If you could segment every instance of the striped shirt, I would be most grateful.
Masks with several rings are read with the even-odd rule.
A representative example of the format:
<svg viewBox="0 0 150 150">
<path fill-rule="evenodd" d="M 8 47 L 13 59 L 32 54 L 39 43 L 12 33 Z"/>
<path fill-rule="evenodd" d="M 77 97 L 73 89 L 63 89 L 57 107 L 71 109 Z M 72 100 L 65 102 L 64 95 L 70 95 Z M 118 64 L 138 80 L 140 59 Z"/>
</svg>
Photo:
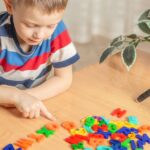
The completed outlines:
<svg viewBox="0 0 150 150">
<path fill-rule="evenodd" d="M 24 89 L 34 87 L 44 82 L 47 78 L 52 67 L 57 68 L 65 67 L 70 65 L 76 62 L 79 58 L 79 56 L 69 36 L 66 28 L 63 22 L 64 21 L 60 21 L 52 35 L 46 40 L 42 41 L 39 45 L 33 46 L 30 52 L 24 52 L 21 48 L 17 39 L 17 38 L 13 22 L 13 18 L 6 12 L 4 12 L 0 14 L 0 85 L 4 85 L 3 84 L 11 86 L 15 86 L 21 89 Z"/>
</svg>

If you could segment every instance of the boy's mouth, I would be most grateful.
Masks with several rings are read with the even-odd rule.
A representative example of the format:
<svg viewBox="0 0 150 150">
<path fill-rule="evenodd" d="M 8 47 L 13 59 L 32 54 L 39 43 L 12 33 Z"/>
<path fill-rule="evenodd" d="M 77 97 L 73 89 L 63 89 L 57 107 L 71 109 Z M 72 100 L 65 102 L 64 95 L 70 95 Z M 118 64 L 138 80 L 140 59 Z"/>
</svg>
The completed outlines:
<svg viewBox="0 0 150 150">
<path fill-rule="evenodd" d="M 35 43 L 40 43 L 41 41 L 42 40 L 37 40 L 29 39 L 30 42 Z"/>
</svg>

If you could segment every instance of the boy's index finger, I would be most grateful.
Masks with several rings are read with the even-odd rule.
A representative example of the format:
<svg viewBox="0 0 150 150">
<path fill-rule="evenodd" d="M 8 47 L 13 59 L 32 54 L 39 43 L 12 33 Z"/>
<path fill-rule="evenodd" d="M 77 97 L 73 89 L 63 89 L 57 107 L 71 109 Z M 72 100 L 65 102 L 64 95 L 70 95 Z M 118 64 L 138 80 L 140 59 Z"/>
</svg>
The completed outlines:
<svg viewBox="0 0 150 150">
<path fill-rule="evenodd" d="M 45 106 L 43 105 L 41 108 L 41 115 L 50 120 L 55 121 L 56 121 L 56 120 L 51 113 L 47 110 Z"/>
<path fill-rule="evenodd" d="M 55 121 L 57 120 L 52 116 L 52 114 L 48 112 L 47 111 L 44 115 L 43 113 L 43 116 L 50 120 Z"/>
</svg>

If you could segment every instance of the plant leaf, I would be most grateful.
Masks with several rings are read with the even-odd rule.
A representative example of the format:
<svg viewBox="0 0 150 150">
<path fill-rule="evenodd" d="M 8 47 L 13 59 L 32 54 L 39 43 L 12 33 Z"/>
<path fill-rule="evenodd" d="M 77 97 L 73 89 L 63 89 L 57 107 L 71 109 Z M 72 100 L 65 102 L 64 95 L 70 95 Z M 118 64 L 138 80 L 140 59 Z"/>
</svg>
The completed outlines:
<svg viewBox="0 0 150 150">
<path fill-rule="evenodd" d="M 120 47 L 123 43 L 123 41 L 119 41 L 115 43 L 111 46 L 117 47 L 116 48 Z"/>
<path fill-rule="evenodd" d="M 148 28 L 150 29 L 150 21 L 146 21 L 148 22 L 145 22 Z"/>
<path fill-rule="evenodd" d="M 150 36 L 148 36 L 146 37 L 143 38 L 147 41 L 150 41 Z"/>
<path fill-rule="evenodd" d="M 138 20 L 140 22 L 146 20 L 150 20 L 150 9 L 149 9 L 145 11 L 140 15 L 140 16 Z"/>
<path fill-rule="evenodd" d="M 135 48 L 137 47 L 140 42 L 140 40 L 136 41 L 133 43 L 133 44 Z"/>
<path fill-rule="evenodd" d="M 145 33 L 150 34 L 150 29 L 146 23 L 147 22 L 140 22 L 138 25 L 139 28 Z"/>
<path fill-rule="evenodd" d="M 122 44 L 120 42 L 124 41 L 123 40 L 123 36 L 119 36 L 119 37 L 114 38 L 110 44 L 112 46 L 118 47 L 115 45 L 118 43 Z"/>
<path fill-rule="evenodd" d="M 137 35 L 135 34 L 131 34 L 126 36 L 128 37 L 126 38 L 136 39 L 137 37 Z"/>
<path fill-rule="evenodd" d="M 138 20 L 138 25 L 141 30 L 145 33 L 150 34 L 150 9 L 149 9 L 145 11 L 141 14 L 141 15 Z"/>
<path fill-rule="evenodd" d="M 106 49 L 105 49 L 100 58 L 100 61 L 98 62 L 102 63 L 112 52 L 115 48 L 116 47 L 110 47 Z"/>
<path fill-rule="evenodd" d="M 135 62 L 136 58 L 136 50 L 134 45 L 130 45 L 128 46 L 122 51 L 121 56 L 122 60 L 124 64 L 128 70 L 129 71 L 131 67 L 132 67 Z"/>
</svg>

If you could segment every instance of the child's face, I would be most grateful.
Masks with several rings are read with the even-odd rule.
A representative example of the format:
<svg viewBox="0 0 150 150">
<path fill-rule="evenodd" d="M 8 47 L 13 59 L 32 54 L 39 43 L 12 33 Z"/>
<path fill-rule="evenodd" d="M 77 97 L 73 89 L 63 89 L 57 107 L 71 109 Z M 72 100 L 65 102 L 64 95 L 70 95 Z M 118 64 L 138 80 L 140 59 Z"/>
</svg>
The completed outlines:
<svg viewBox="0 0 150 150">
<path fill-rule="evenodd" d="M 55 12 L 51 14 L 42 13 L 42 12 L 37 9 L 39 8 L 32 8 L 30 7 L 28 8 L 24 6 L 16 6 L 12 11 L 13 18 L 14 24 L 16 31 L 20 44 L 35 45 L 39 44 L 42 41 L 46 39 L 51 36 L 51 35 L 54 31 L 57 25 L 62 18 L 64 12 L 63 10 L 59 12 Z"/>
</svg>

